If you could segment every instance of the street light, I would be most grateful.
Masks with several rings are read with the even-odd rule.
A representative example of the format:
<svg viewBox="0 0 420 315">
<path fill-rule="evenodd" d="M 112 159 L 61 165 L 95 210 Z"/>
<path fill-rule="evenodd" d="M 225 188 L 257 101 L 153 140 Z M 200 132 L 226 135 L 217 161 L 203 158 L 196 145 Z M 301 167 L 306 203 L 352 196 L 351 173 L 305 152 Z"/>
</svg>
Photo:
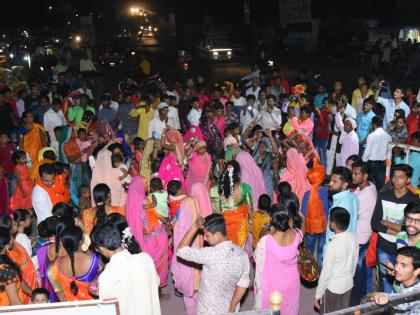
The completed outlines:
<svg viewBox="0 0 420 315">
<path fill-rule="evenodd" d="M 77 35 L 75 38 L 75 41 L 78 43 L 80 43 L 82 39 L 81 36 Z"/>
</svg>

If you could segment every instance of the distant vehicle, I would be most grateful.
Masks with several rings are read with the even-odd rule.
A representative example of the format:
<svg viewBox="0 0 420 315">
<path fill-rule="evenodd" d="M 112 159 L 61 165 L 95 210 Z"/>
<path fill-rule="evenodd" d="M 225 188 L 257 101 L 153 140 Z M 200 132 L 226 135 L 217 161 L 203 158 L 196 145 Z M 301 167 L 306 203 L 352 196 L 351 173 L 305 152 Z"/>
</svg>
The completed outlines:
<svg viewBox="0 0 420 315">
<path fill-rule="evenodd" d="M 123 64 L 125 61 L 124 56 L 118 52 L 108 53 L 110 52 L 106 52 L 99 56 L 99 62 L 101 65 L 113 67 Z"/>
<path fill-rule="evenodd" d="M 201 57 L 212 60 L 230 60 L 232 57 L 233 46 L 227 37 L 209 36 L 201 40 L 197 48 L 198 53 Z"/>
<path fill-rule="evenodd" d="M 141 25 L 137 34 L 140 37 L 147 37 L 154 36 L 157 34 L 158 30 L 158 28 L 151 25 Z"/>
</svg>

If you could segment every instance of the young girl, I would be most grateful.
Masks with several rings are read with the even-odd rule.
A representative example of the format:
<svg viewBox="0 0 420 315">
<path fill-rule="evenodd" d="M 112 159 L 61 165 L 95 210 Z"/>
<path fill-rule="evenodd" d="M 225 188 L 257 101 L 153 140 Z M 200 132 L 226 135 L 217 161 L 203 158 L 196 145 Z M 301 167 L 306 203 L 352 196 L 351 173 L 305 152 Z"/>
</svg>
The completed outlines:
<svg viewBox="0 0 420 315">
<path fill-rule="evenodd" d="M 117 179 L 121 181 L 122 187 L 127 188 L 131 181 L 131 177 L 128 170 L 128 167 L 124 164 L 122 155 L 120 154 L 112 154 L 111 159 L 113 169 L 114 168 L 118 168 L 120 171 L 120 175 Z"/>
<path fill-rule="evenodd" d="M 151 193 L 150 195 L 151 203 L 149 208 L 156 208 L 159 215 L 159 221 L 162 225 L 162 223 L 166 223 L 169 216 L 168 199 L 168 193 L 163 190 L 163 184 L 161 179 L 157 178 L 153 178 L 150 182 L 150 189 Z"/>
<path fill-rule="evenodd" d="M 91 206 L 91 192 L 89 187 L 84 185 L 82 185 L 78 188 L 79 200 L 79 209 L 82 213 L 85 210 L 90 208 Z"/>
<path fill-rule="evenodd" d="M 16 164 L 14 172 L 17 180 L 17 186 L 14 194 L 11 198 L 10 203 L 10 209 L 14 211 L 14 210 L 19 209 L 32 209 L 31 197 L 33 186 L 33 182 L 29 174 L 27 166 L 27 154 L 23 151 L 17 151 L 13 153 L 12 158 Z"/>
<path fill-rule="evenodd" d="M 133 153 L 134 151 L 132 170 L 131 175 L 133 176 L 140 173 L 139 172 L 142 158 L 145 145 L 145 141 L 141 138 L 137 137 L 133 139 Z"/>
<path fill-rule="evenodd" d="M 18 209 L 13 212 L 13 220 L 16 222 L 17 226 L 17 233 L 15 236 L 15 240 L 21 245 L 22 245 L 27 252 L 29 256 L 32 256 L 32 244 L 31 240 L 25 232 L 26 229 L 31 226 L 32 222 L 32 216 L 30 212 L 30 211 L 23 209 Z"/>
</svg>

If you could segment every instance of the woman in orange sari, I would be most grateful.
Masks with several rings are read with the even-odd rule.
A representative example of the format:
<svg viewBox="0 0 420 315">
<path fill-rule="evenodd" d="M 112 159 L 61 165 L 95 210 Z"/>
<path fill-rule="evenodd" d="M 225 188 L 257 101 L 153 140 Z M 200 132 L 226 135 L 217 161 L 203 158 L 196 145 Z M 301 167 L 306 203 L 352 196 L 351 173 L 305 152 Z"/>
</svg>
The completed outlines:
<svg viewBox="0 0 420 315">
<path fill-rule="evenodd" d="M 52 147 L 44 147 L 39 151 L 37 160 L 36 161 L 32 161 L 32 166 L 31 170 L 30 175 L 34 183 L 36 183 L 36 182 L 39 177 L 39 167 L 45 164 L 49 164 L 55 162 L 57 158 L 57 156 L 54 148 Z"/>
<path fill-rule="evenodd" d="M 26 250 L 17 242 L 13 240 L 10 248 L 7 255 L 16 265 L 20 267 L 21 273 L 21 285 L 23 293 L 21 297 L 21 301 L 25 304 L 29 303 L 32 290 L 36 288 L 37 286 L 36 272 L 30 256 L 28 254 Z M 14 235 L 17 231 L 17 224 L 7 215 L 2 215 L 0 218 L 0 228 L 4 228 L 11 232 L 9 234 Z"/>
<path fill-rule="evenodd" d="M 96 224 L 100 224 L 105 223 L 108 215 L 112 213 L 119 213 L 125 216 L 125 212 L 123 208 L 115 206 L 111 206 L 111 191 L 109 187 L 105 184 L 97 184 L 93 190 L 93 197 L 96 207 L 84 210 L 82 215 L 86 234 L 90 235 L 93 228 Z"/>
<path fill-rule="evenodd" d="M 58 258 L 50 266 L 48 272 L 48 278 L 61 302 L 68 301 L 93 300 L 93 296 L 89 292 L 90 283 L 96 279 L 100 271 L 100 259 L 98 254 L 89 251 L 85 252 L 82 250 L 83 236 L 83 231 L 78 226 L 69 226 L 62 231 L 59 236 L 59 240 L 67 255 Z"/>
<path fill-rule="evenodd" d="M 240 164 L 236 161 L 229 161 L 226 165 L 219 183 L 220 208 L 225 219 L 228 239 L 239 246 L 244 247 L 248 238 L 248 218 L 252 215 L 253 211 L 252 191 L 250 185 L 240 182 Z"/>
<path fill-rule="evenodd" d="M 18 265 L 9 258 L 6 253 L 9 247 L 12 246 L 12 239 L 10 231 L 6 228 L 0 226 L 0 307 L 14 305 L 18 305 L 22 304 L 23 296 L 21 281 L 22 277 L 21 272 Z"/>
<path fill-rule="evenodd" d="M 24 134 L 20 144 L 22 150 L 26 152 L 30 155 L 33 165 L 38 158 L 38 153 L 42 148 L 47 146 L 47 136 L 41 124 L 34 123 L 34 118 L 31 112 L 25 111 L 22 115 L 23 122 L 23 126 L 22 130 Z"/>
</svg>

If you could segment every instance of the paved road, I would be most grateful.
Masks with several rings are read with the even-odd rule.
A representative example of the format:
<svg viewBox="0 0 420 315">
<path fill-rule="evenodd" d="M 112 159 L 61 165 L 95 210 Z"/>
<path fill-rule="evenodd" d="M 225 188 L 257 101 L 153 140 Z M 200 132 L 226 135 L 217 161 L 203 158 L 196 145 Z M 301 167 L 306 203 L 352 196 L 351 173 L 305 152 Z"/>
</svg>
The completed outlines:
<svg viewBox="0 0 420 315">
<path fill-rule="evenodd" d="M 162 315 L 182 315 L 186 314 L 185 311 L 182 298 L 175 296 L 172 281 L 169 281 L 169 285 L 165 288 L 164 292 L 169 292 L 170 296 L 169 300 L 161 301 L 161 305 Z M 301 288 L 300 295 L 301 293 L 300 304 L 300 314 L 305 315 L 318 315 L 318 313 L 314 311 L 313 306 L 315 292 L 315 288 L 307 288 L 301 284 Z M 249 290 L 241 306 L 241 311 L 245 311 L 252 310 L 253 306 L 253 292 Z M 288 297 L 283 297 L 284 300 Z"/>
</svg>

